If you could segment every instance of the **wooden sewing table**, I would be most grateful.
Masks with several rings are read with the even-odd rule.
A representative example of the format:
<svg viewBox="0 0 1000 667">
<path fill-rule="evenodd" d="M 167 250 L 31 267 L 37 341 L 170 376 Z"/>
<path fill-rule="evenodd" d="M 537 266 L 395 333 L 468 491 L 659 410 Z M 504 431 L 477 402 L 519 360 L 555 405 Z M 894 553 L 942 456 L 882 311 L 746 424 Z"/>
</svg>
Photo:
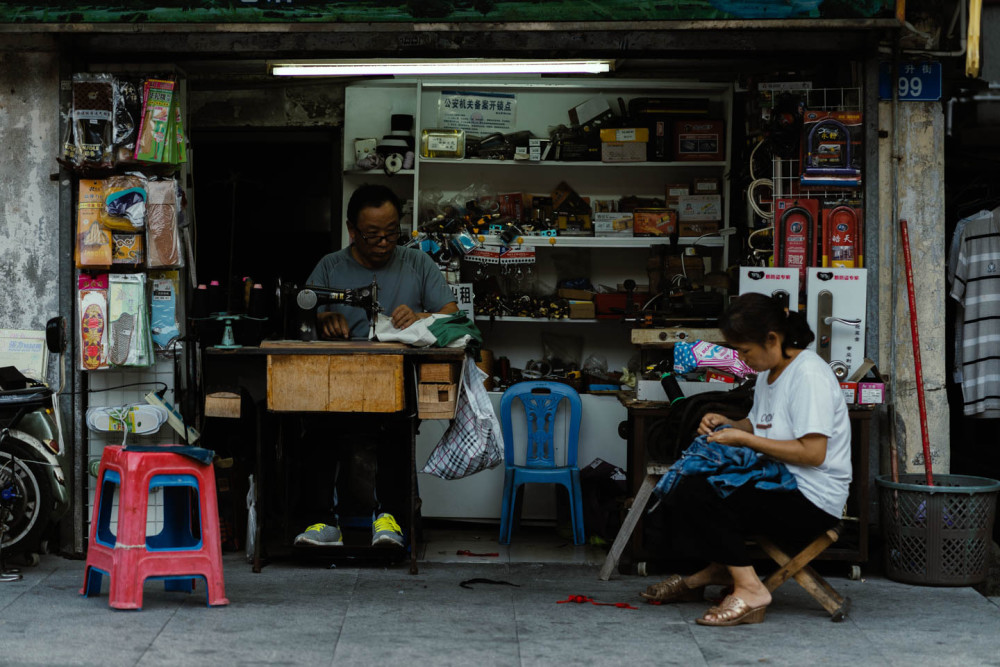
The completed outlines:
<svg viewBox="0 0 1000 667">
<path fill-rule="evenodd" d="M 361 413 L 377 418 L 405 420 L 409 427 L 409 448 L 410 490 L 405 529 L 409 532 L 410 572 L 416 574 L 418 497 L 416 476 L 415 439 L 418 422 L 416 391 L 417 366 L 424 362 L 463 362 L 464 348 L 417 348 L 399 343 L 385 343 L 362 340 L 339 341 L 263 341 L 260 346 L 231 349 L 205 348 L 204 364 L 206 393 L 222 390 L 245 394 L 256 408 L 254 467 L 254 484 L 257 522 L 253 542 L 253 572 L 260 572 L 264 534 L 272 528 L 266 507 L 272 493 L 265 480 L 280 465 L 283 454 L 284 438 L 281 416 L 290 414 Z M 309 547 L 309 555 L 331 558 L 385 558 L 386 547 L 352 546 L 345 542 L 345 546 Z M 270 426 L 277 433 L 272 446 L 264 441 Z M 281 525 L 279 531 L 290 545 L 288 525 Z M 288 480 L 276 475 L 278 485 L 288 485 Z M 286 503 L 282 524 L 288 520 Z"/>
</svg>

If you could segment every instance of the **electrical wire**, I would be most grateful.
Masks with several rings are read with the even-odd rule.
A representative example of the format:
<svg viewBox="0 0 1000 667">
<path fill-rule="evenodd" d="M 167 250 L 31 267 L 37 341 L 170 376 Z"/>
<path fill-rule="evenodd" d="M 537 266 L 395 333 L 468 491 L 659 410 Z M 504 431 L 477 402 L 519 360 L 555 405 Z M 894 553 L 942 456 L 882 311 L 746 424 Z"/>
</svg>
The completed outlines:
<svg viewBox="0 0 1000 667">
<path fill-rule="evenodd" d="M 116 390 L 135 386 L 154 385 L 160 385 L 161 389 L 157 390 L 158 394 L 164 394 L 168 389 L 167 383 L 160 381 L 146 381 L 142 382 L 129 383 L 98 389 L 88 389 L 83 391 L 65 392 L 59 394 L 67 396 L 102 392 Z"/>
<path fill-rule="evenodd" d="M 757 178 L 754 170 L 755 156 L 756 152 L 766 141 L 761 139 L 754 147 L 751 152 L 749 160 L 750 174 L 752 180 L 748 187 L 747 196 L 749 203 L 756 214 L 765 220 L 773 220 L 774 216 L 773 207 L 771 211 L 766 211 L 760 207 L 755 198 L 754 193 L 756 188 L 762 186 L 771 188 L 773 198 L 774 186 L 773 180 L 769 178 Z"/>
</svg>

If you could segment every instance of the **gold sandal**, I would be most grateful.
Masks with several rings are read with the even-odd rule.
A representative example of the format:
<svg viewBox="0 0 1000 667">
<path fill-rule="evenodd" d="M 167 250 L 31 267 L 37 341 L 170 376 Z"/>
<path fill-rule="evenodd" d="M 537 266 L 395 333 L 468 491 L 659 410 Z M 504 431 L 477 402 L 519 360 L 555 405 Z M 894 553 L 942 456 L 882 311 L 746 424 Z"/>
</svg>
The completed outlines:
<svg viewBox="0 0 1000 667">
<path fill-rule="evenodd" d="M 742 599 L 733 595 L 728 595 L 719 606 L 711 608 L 702 617 L 695 620 L 699 625 L 723 627 L 734 626 L 742 624 L 754 624 L 764 622 L 766 606 L 751 607 Z"/>
<path fill-rule="evenodd" d="M 704 599 L 705 586 L 691 588 L 685 583 L 682 576 L 675 574 L 662 581 L 649 586 L 640 596 L 654 603 L 662 603 L 680 601 L 700 601 Z"/>
</svg>

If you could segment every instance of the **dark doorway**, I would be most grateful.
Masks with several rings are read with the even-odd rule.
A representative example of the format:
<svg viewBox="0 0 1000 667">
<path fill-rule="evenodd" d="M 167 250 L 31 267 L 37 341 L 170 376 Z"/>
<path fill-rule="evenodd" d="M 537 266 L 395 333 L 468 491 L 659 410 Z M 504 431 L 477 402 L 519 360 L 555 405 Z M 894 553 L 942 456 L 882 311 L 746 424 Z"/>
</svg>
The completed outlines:
<svg viewBox="0 0 1000 667">
<path fill-rule="evenodd" d="M 272 293 L 280 276 L 281 280 L 302 285 L 317 262 L 324 255 L 340 248 L 341 230 L 340 143 L 339 128 L 300 129 L 241 128 L 230 130 L 192 131 L 195 222 L 197 226 L 197 282 L 205 284 L 217 279 L 229 295 L 228 311 L 239 311 L 239 289 L 246 276 Z"/>
</svg>

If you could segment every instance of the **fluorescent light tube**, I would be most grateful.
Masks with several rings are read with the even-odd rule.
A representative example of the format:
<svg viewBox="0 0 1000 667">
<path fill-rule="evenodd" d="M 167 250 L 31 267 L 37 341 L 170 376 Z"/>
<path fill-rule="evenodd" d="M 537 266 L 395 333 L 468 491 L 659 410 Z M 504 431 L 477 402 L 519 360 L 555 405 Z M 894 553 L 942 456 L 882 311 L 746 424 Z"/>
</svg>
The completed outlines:
<svg viewBox="0 0 1000 667">
<path fill-rule="evenodd" d="M 407 75 L 504 74 L 547 73 L 580 73 L 595 74 L 609 72 L 612 68 L 612 62 L 607 60 L 446 60 L 435 61 L 407 60 L 392 61 L 377 60 L 354 60 L 350 61 L 329 61 L 269 63 L 271 74 L 278 76 L 352 76 Z"/>
</svg>

